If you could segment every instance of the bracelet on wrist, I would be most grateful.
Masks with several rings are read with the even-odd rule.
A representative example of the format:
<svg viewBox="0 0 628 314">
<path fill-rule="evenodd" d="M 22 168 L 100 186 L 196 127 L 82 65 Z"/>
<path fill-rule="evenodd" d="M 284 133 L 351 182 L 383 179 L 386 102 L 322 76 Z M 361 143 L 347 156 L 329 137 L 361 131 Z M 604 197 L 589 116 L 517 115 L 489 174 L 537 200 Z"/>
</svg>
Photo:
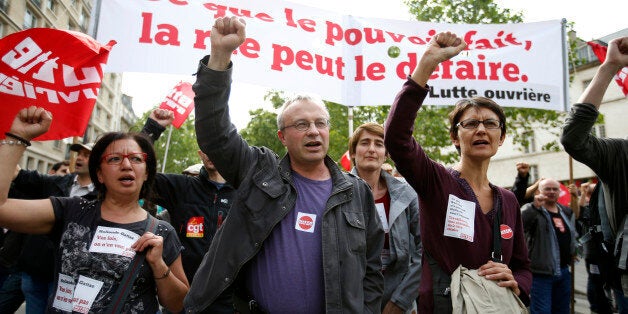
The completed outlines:
<svg viewBox="0 0 628 314">
<path fill-rule="evenodd" d="M 159 277 L 154 277 L 155 280 L 159 280 L 164 279 L 170 275 L 171 271 L 172 270 L 168 267 L 167 271 L 161 276 Z"/>
<path fill-rule="evenodd" d="M 27 147 L 31 146 L 31 145 L 30 141 L 23 138 L 14 134 L 9 132 L 5 132 L 5 136 L 10 137 L 16 140 L 21 144 Z M 11 145 L 10 143 L 9 145 Z"/>
<path fill-rule="evenodd" d="M 27 147 L 29 146 L 25 143 L 19 140 L 12 140 L 2 139 L 4 140 L 0 140 L 0 145 L 24 145 L 22 146 Z"/>
</svg>

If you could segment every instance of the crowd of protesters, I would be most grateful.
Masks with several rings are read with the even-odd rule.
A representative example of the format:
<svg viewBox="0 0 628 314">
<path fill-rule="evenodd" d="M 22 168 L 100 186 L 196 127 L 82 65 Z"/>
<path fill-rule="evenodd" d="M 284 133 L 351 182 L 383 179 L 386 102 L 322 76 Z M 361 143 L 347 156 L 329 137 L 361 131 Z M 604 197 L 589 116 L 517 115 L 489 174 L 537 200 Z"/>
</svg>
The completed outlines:
<svg viewBox="0 0 628 314">
<path fill-rule="evenodd" d="M 531 313 L 569 313 L 572 284 L 570 270 L 579 242 L 584 243 L 590 308 L 598 313 L 612 313 L 612 298 L 621 313 L 628 313 L 628 240 L 623 238 L 628 207 L 628 139 L 600 139 L 591 134 L 603 96 L 615 73 L 628 64 L 628 37 L 610 41 L 606 60 L 569 114 L 560 139 L 567 153 L 591 168 L 599 179 L 596 184 L 570 185 L 571 202 L 568 207 L 557 202 L 561 183 L 548 177 L 530 184 L 530 166 L 524 162 L 516 164 L 517 174 L 512 191 L 492 184 L 487 175 L 491 160 L 506 138 L 506 115 L 498 103 L 482 96 L 458 101 L 448 115 L 450 140 L 459 154 L 459 161 L 449 168 L 429 158 L 413 134 L 416 118 L 430 91 L 429 80 L 434 70 L 466 49 L 467 43 L 455 33 L 443 32 L 432 37 L 414 69 L 397 94 L 385 124 L 367 123 L 358 127 L 347 145 L 353 169 L 345 173 L 328 155 L 331 119 L 323 101 L 315 97 L 299 95 L 286 101 L 277 115 L 277 137 L 288 153 L 280 157 L 267 148 L 249 145 L 238 133 L 228 114 L 233 67 L 232 52 L 246 40 L 245 23 L 236 17 L 216 19 L 212 30 L 210 54 L 199 61 L 194 85 L 196 134 L 201 162 L 178 174 L 159 174 L 153 144 L 175 118 L 169 110 L 154 109 L 140 133 L 111 132 L 102 135 L 96 143 L 71 145 L 77 159 L 56 163 L 47 175 L 19 168 L 18 162 L 32 139 L 46 133 L 55 117 L 40 107 L 24 108 L 17 114 L 0 145 L 0 224 L 4 241 L 0 254 L 0 312 L 12 312 L 25 300 L 27 313 L 113 312 L 134 313 L 418 313 L 457 313 L 469 305 L 471 292 L 459 289 L 460 276 L 467 276 L 503 297 L 476 306 L 476 312 L 503 310 L 511 298 Z M 157 206 L 165 209 L 167 219 L 155 219 Z"/>
</svg>

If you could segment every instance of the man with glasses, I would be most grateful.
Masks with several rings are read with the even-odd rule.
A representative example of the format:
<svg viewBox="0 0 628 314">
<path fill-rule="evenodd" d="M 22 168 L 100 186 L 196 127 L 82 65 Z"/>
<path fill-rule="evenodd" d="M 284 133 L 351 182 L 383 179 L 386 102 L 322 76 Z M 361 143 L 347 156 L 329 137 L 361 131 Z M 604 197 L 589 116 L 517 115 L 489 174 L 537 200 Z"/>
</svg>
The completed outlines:
<svg viewBox="0 0 628 314">
<path fill-rule="evenodd" d="M 233 65 L 230 60 L 232 53 L 245 39 L 245 24 L 233 17 L 217 19 L 212 30 L 211 43 L 211 56 L 200 61 L 195 88 L 196 131 L 199 147 L 207 154 L 223 177 L 237 189 L 229 216 L 217 233 L 195 276 L 185 302 L 186 312 L 233 313 L 233 308 L 219 308 L 217 301 L 233 288 L 238 299 L 246 302 L 247 312 L 293 313 L 379 313 L 383 290 L 380 254 L 383 246 L 384 235 L 370 190 L 364 181 L 341 171 L 327 153 L 329 145 L 329 114 L 321 100 L 301 95 L 286 101 L 277 118 L 277 136 L 288 152 L 281 160 L 267 148 L 250 146 L 240 137 L 230 120 L 228 102 Z"/>
<path fill-rule="evenodd" d="M 539 194 L 535 196 L 534 202 L 526 204 L 522 207 L 522 217 L 531 263 L 531 269 L 533 276 L 530 300 L 530 313 L 570 313 L 571 276 L 569 270 L 569 266 L 575 254 L 576 237 L 575 228 L 572 223 L 575 214 L 571 209 L 558 203 L 560 188 L 559 182 L 553 179 L 542 179 L 539 184 Z"/>
</svg>

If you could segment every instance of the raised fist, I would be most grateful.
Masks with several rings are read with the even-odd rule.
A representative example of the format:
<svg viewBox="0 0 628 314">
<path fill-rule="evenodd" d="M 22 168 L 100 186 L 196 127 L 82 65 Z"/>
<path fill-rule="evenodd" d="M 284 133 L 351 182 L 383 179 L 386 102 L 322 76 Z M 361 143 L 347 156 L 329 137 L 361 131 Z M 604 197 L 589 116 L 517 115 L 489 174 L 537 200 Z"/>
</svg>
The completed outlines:
<svg viewBox="0 0 628 314">
<path fill-rule="evenodd" d="M 29 141 L 38 136 L 43 134 L 49 130 L 52 120 L 52 114 L 43 108 L 32 106 L 28 108 L 21 109 L 16 116 L 11 126 L 10 132 Z"/>
</svg>

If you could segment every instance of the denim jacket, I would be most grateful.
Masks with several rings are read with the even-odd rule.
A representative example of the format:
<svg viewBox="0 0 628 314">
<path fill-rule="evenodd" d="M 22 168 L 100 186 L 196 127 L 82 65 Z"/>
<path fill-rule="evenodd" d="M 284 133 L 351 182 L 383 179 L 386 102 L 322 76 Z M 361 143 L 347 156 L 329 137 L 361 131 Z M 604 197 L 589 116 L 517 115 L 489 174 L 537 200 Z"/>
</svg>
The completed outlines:
<svg viewBox="0 0 628 314">
<path fill-rule="evenodd" d="M 279 160 L 276 154 L 267 148 L 250 146 L 241 138 L 229 117 L 227 104 L 230 91 L 232 65 L 225 71 L 214 71 L 206 67 L 207 57 L 201 61 L 193 88 L 195 92 L 195 125 L 199 147 L 207 154 L 223 177 L 237 189 L 229 216 L 217 233 L 195 276 L 188 294 L 183 302 L 187 313 L 205 311 L 224 292 L 232 285 L 242 269 L 260 250 L 264 241 L 289 211 L 293 210 L 297 196 L 291 173 L 289 155 Z M 325 298 L 325 312 L 330 313 L 379 313 L 383 288 L 380 254 L 383 246 L 384 234 L 376 212 L 372 195 L 366 183 L 353 175 L 341 172 L 332 159 L 326 156 L 325 163 L 331 174 L 333 187 L 322 218 L 322 252 Z"/>
</svg>

